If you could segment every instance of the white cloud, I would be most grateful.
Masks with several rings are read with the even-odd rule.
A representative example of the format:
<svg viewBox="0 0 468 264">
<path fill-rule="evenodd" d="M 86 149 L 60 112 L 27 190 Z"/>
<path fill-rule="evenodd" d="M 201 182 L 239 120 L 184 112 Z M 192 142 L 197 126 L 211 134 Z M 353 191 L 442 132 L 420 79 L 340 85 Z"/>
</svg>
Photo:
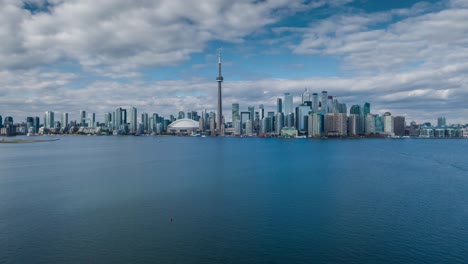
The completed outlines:
<svg viewBox="0 0 468 264">
<path fill-rule="evenodd" d="M 47 12 L 30 12 L 23 8 L 24 1 L 3 0 L 0 4 L 0 36 L 2 40 L 0 47 L 0 69 L 6 70 L 19 68 L 26 69 L 39 65 L 45 65 L 69 59 L 76 61 L 86 69 L 111 72 L 115 74 L 148 66 L 161 66 L 174 65 L 189 59 L 191 54 L 203 51 L 209 41 L 242 42 L 244 37 L 292 13 L 329 3 L 338 4 L 334 1 L 317 1 L 306 5 L 300 0 L 272 0 L 262 1 L 244 0 L 240 1 L 218 0 L 193 1 L 175 0 L 150 1 L 146 0 L 131 1 L 127 0 L 77 0 L 59 1 L 29 0 L 25 2 L 40 8 L 47 7 Z"/>
</svg>

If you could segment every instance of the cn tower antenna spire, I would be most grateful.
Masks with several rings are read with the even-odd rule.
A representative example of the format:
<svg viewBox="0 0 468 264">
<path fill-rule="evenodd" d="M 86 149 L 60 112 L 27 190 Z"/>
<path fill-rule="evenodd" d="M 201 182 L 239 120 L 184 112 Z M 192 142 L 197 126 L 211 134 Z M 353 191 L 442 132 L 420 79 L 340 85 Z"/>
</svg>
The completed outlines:
<svg viewBox="0 0 468 264">
<path fill-rule="evenodd" d="M 216 120 L 216 134 L 219 135 L 223 135 L 224 130 L 223 132 L 222 126 L 223 128 L 222 119 L 222 97 L 221 84 L 223 81 L 223 77 L 221 73 L 221 49 L 218 49 L 218 75 L 216 79 L 218 84 L 218 106 Z"/>
</svg>

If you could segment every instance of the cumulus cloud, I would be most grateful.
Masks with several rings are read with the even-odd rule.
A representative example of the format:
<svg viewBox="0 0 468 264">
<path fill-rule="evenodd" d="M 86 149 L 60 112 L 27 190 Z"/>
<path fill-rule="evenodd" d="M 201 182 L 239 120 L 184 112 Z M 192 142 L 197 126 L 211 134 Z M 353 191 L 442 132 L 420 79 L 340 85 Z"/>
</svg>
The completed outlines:
<svg viewBox="0 0 468 264">
<path fill-rule="evenodd" d="M 191 54 L 203 51 L 209 41 L 242 42 L 244 37 L 282 18 L 299 10 L 304 10 L 325 4 L 330 1 L 319 1 L 307 4 L 299 0 L 294 1 L 284 0 L 253 1 L 249 0 L 238 1 L 218 0 L 195 1 L 175 0 L 148 1 L 144 0 L 133 1 L 125 0 L 75 0 L 61 1 L 31 0 L 25 1 L 3 0 L 0 4 L 0 38 L 6 42 L 0 45 L 0 69 L 25 68 L 57 62 L 66 59 L 73 59 L 85 68 L 93 70 L 99 69 L 118 73 L 147 66 L 161 66 L 174 65 L 189 59 Z"/>
<path fill-rule="evenodd" d="M 300 42 L 291 46 L 294 53 L 301 54 L 322 54 L 336 56 L 343 59 L 345 69 L 354 71 L 375 73 L 387 71 L 398 71 L 407 70 L 419 65 L 437 67 L 448 63 L 466 61 L 468 54 L 468 24 L 464 22 L 468 16 L 468 9 L 462 4 L 468 1 L 456 0 L 443 7 L 440 3 L 432 5 L 425 3 L 418 3 L 411 8 L 386 11 L 377 13 L 347 14 L 338 14 L 314 24 L 307 28 L 302 28 L 303 32 Z"/>
</svg>

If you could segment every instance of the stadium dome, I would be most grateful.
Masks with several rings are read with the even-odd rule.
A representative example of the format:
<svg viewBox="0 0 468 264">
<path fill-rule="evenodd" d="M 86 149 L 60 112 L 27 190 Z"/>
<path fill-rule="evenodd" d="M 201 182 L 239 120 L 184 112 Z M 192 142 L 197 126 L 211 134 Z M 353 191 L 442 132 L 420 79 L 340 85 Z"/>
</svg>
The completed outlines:
<svg viewBox="0 0 468 264">
<path fill-rule="evenodd" d="M 185 119 L 179 119 L 175 121 L 168 126 L 167 131 L 171 133 L 191 133 L 194 131 L 198 130 L 199 126 L 198 122 L 191 119 L 183 118 Z"/>
</svg>

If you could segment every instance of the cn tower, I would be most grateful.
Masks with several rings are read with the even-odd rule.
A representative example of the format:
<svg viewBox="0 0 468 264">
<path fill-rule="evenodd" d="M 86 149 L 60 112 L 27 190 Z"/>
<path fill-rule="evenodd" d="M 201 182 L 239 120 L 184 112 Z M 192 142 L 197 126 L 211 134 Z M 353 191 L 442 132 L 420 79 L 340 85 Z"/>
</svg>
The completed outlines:
<svg viewBox="0 0 468 264">
<path fill-rule="evenodd" d="M 222 135 L 223 131 L 222 130 L 222 101 L 221 84 L 223 81 L 223 77 L 221 73 L 221 49 L 219 49 L 218 52 L 218 75 L 216 79 L 218 84 L 218 101 L 216 121 L 216 134 L 218 135 Z"/>
</svg>

